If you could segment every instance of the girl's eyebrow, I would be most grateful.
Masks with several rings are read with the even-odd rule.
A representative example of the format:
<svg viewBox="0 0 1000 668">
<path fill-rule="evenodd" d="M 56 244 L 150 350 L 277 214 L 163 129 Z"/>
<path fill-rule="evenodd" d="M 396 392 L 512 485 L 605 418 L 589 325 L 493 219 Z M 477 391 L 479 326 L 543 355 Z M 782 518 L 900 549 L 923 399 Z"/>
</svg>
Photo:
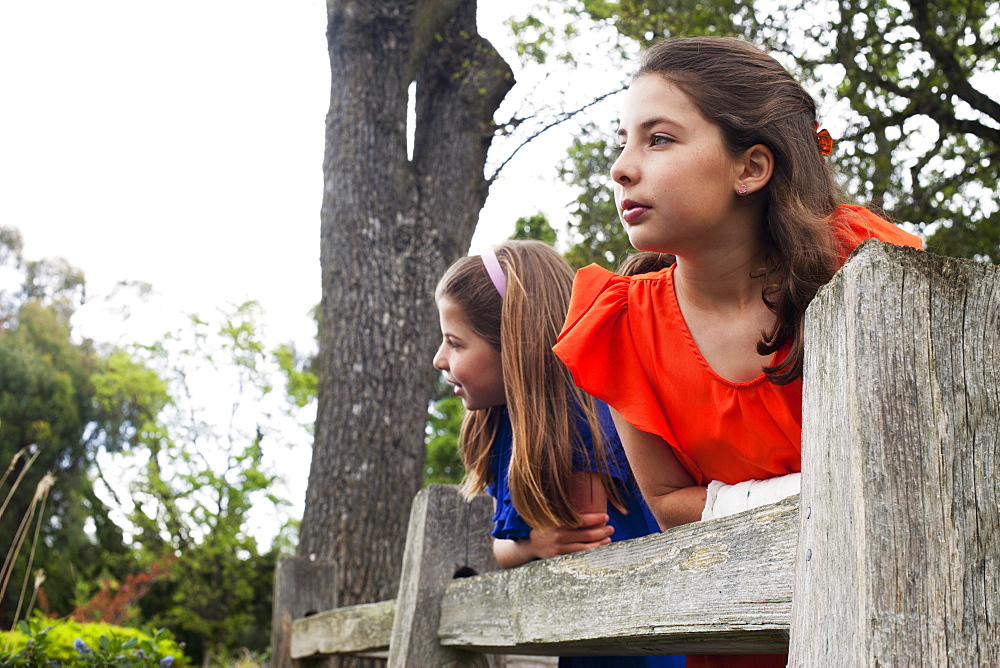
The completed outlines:
<svg viewBox="0 0 1000 668">
<path fill-rule="evenodd" d="M 646 131 L 661 124 L 671 126 L 677 129 L 681 128 L 680 124 L 667 118 L 661 117 L 656 117 L 644 121 L 639 124 L 639 128 Z M 627 132 L 624 128 L 620 127 L 615 135 L 619 138 L 627 137 Z"/>
</svg>

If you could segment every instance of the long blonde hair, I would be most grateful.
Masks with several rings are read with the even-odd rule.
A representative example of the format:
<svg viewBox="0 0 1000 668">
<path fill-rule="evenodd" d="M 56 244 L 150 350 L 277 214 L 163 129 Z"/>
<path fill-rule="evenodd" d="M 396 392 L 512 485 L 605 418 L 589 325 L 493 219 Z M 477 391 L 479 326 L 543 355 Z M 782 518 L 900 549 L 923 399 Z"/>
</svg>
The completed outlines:
<svg viewBox="0 0 1000 668">
<path fill-rule="evenodd" d="M 607 473 L 606 442 L 601 430 L 594 399 L 575 386 L 568 371 L 551 350 L 563 325 L 572 292 L 573 272 L 564 259 L 548 245 L 536 241 L 506 241 L 493 250 L 506 277 L 506 292 L 502 299 L 478 255 L 457 260 L 438 282 L 436 298 L 447 297 L 461 309 L 473 331 L 501 352 L 503 375 L 513 437 L 508 486 L 515 509 L 532 527 L 575 526 L 580 520 L 570 497 L 574 449 L 582 453 L 584 446 L 577 424 L 582 420 L 589 425 L 600 476 L 609 499 L 621 509 L 621 496 Z M 482 492 L 491 479 L 491 452 L 503 410 L 502 406 L 466 412 L 459 441 L 465 470 L 463 492 L 468 498 Z"/>
</svg>

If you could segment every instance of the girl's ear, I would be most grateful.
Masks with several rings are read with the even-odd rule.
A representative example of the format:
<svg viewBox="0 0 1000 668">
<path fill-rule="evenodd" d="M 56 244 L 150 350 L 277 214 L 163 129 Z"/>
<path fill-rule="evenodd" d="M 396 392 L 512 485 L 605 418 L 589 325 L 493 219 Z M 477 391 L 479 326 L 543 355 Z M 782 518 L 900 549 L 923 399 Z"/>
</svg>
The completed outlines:
<svg viewBox="0 0 1000 668">
<path fill-rule="evenodd" d="M 770 148 L 762 144 L 757 144 L 745 150 L 738 160 L 736 189 L 739 194 L 743 195 L 759 191 L 767 185 L 773 173 L 774 167 L 774 156 Z"/>
</svg>

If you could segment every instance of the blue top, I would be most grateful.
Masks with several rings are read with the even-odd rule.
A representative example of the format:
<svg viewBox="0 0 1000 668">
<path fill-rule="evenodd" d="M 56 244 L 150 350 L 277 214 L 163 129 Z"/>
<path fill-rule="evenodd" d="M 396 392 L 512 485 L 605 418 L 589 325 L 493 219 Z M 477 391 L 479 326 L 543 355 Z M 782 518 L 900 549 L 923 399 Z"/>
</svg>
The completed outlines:
<svg viewBox="0 0 1000 668">
<path fill-rule="evenodd" d="M 614 530 L 611 539 L 615 542 L 659 532 L 658 525 L 643 499 L 633 477 L 607 405 L 595 399 L 605 447 L 607 472 L 618 484 L 623 503 L 628 513 L 623 514 L 609 502 L 607 512 Z M 532 527 L 528 525 L 513 506 L 507 484 L 512 445 L 512 429 L 507 409 L 503 408 L 491 456 L 492 481 L 487 485 L 487 491 L 496 501 L 496 510 L 493 518 L 494 528 L 491 534 L 495 538 L 516 540 L 528 538 Z M 559 657 L 559 668 L 682 668 L 685 664 L 685 656 L 630 656 L 616 657 L 605 656 L 601 657 Z M 577 415 L 577 426 L 584 446 L 574 452 L 573 471 L 599 472 L 589 425 L 582 415 Z"/>
<path fill-rule="evenodd" d="M 599 421 L 604 437 L 607 472 L 618 484 L 627 513 L 622 513 L 609 502 L 607 511 L 613 528 L 612 543 L 660 532 L 655 519 L 642 498 L 630 469 L 607 405 L 595 399 Z M 508 473 L 512 452 L 512 427 L 507 409 L 503 407 L 491 458 L 492 477 L 486 491 L 497 501 L 493 519 L 494 528 L 491 534 L 495 538 L 516 540 L 528 538 L 532 529 L 513 506 L 508 486 Z M 574 450 L 573 471 L 599 472 L 589 425 L 582 415 L 577 415 L 577 426 L 584 447 Z"/>
</svg>

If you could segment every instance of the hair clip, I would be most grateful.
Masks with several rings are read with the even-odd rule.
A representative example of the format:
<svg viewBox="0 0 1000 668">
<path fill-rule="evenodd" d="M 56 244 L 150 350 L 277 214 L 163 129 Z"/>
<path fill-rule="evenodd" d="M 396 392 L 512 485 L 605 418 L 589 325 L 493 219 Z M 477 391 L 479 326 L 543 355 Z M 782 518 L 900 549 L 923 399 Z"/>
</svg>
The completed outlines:
<svg viewBox="0 0 1000 668">
<path fill-rule="evenodd" d="M 821 155 L 828 156 L 832 154 L 834 145 L 834 141 L 831 136 L 828 130 L 824 129 L 819 129 L 819 123 L 814 121 L 814 128 L 816 144 Z"/>
</svg>

